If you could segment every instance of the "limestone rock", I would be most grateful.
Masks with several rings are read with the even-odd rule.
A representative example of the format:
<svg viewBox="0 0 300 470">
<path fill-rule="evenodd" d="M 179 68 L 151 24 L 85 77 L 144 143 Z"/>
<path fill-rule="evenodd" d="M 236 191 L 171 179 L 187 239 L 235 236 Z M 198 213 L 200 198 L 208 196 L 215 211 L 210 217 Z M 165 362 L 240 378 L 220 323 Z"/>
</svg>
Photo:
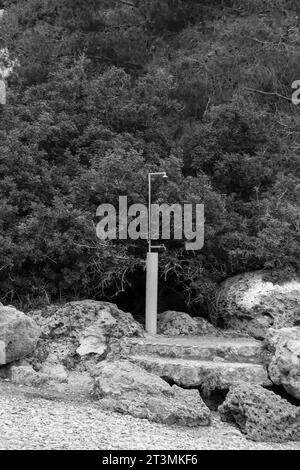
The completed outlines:
<svg viewBox="0 0 300 470">
<path fill-rule="evenodd" d="M 268 368 L 271 380 L 277 385 L 282 385 L 290 395 L 300 400 L 300 327 L 295 327 L 291 328 L 284 328 L 277 330 L 271 328 L 268 332 L 266 339 L 267 346 L 274 352 Z"/>
<path fill-rule="evenodd" d="M 224 403 L 220 406 L 218 410 L 223 421 L 236 424 L 247 437 L 255 441 L 270 441 L 274 442 L 295 441 L 300 441 L 300 408 L 292 405 L 281 397 L 257 385 L 251 385 L 242 383 L 231 388 Z"/>
<path fill-rule="evenodd" d="M 171 311 L 167 311 L 163 313 L 158 315 L 158 333 L 168 336 L 192 335 L 211 334 L 215 334 L 217 330 L 207 321 L 204 319 L 199 317 L 193 318 L 186 313 L 182 312 Z"/>
<path fill-rule="evenodd" d="M 202 400 L 197 390 L 183 390 L 176 386 L 172 387 L 158 377 L 145 371 L 139 367 L 126 361 L 107 362 L 101 364 L 99 371 L 99 375 L 95 381 L 93 392 L 94 397 L 100 399 L 100 404 L 104 409 L 111 410 L 141 418 L 149 419 L 150 421 L 161 422 L 168 425 L 175 424 L 189 426 L 206 426 L 210 424 L 211 419 L 209 410 Z"/>
<path fill-rule="evenodd" d="M 205 319 L 201 317 L 195 317 L 193 318 L 197 325 L 197 330 L 196 335 L 213 335 L 217 336 L 217 335 L 221 334 L 217 328 L 216 328 L 210 323 Z"/>
<path fill-rule="evenodd" d="M 144 338 L 130 338 L 125 341 L 128 348 L 130 356 L 156 356 L 168 358 L 188 359 L 192 359 L 208 361 L 212 360 L 220 362 L 222 361 L 231 362 L 262 364 L 268 363 L 271 355 L 262 342 L 252 338 L 234 338 L 218 336 L 191 336 L 169 337 L 162 335 L 151 336 L 146 334 Z"/>
<path fill-rule="evenodd" d="M 72 397 L 81 397 L 86 399 L 90 399 L 90 395 L 93 385 L 93 380 L 87 372 L 72 371 L 68 373 L 67 378 L 51 375 L 48 380 L 43 386 L 44 392 L 52 392 L 68 399 Z"/>
<path fill-rule="evenodd" d="M 54 364 L 47 362 L 42 367 L 40 371 L 43 375 L 44 374 L 50 378 L 58 381 L 61 382 L 67 381 L 68 377 L 68 373 L 66 369 L 62 364 L 58 364 L 54 363 Z"/>
<path fill-rule="evenodd" d="M 210 412 L 202 400 L 198 391 L 196 390 L 185 390 L 174 385 L 172 388 L 173 394 L 172 399 L 164 397 L 151 397 L 141 404 L 140 408 L 141 418 L 145 417 L 152 421 L 159 422 L 169 425 L 178 424 L 176 425 L 193 427 L 200 426 L 208 426 L 211 422 L 211 417 Z"/>
<path fill-rule="evenodd" d="M 177 358 L 142 356 L 132 356 L 130 360 L 151 373 L 159 376 L 180 386 L 189 387 L 206 387 L 209 382 L 209 388 L 227 389 L 233 384 L 242 380 L 251 384 L 257 384 L 267 386 L 271 385 L 271 381 L 269 380 L 266 368 L 261 364 L 218 361 L 193 360 Z"/>
<path fill-rule="evenodd" d="M 273 352 L 275 352 L 276 348 L 280 342 L 284 342 L 288 340 L 299 341 L 300 341 L 300 327 L 287 327 L 285 328 L 276 329 L 274 328 L 270 328 L 267 332 L 265 340 L 265 344 L 267 348 Z"/>
<path fill-rule="evenodd" d="M 107 343 L 105 333 L 105 329 L 114 325 L 116 325 L 117 322 L 113 317 L 109 311 L 104 310 L 100 318 L 96 320 L 93 324 L 89 326 L 81 332 L 78 339 L 80 344 L 76 351 L 80 356 L 84 356 L 92 353 L 102 355 L 106 352 L 107 347 Z"/>
<path fill-rule="evenodd" d="M 76 365 L 78 361 L 77 359 L 76 346 L 73 339 L 62 337 L 52 339 L 42 339 L 38 344 L 38 346 L 34 352 L 34 354 L 28 358 L 28 362 L 37 370 L 40 370 L 44 367 L 54 367 L 60 365 L 64 367 L 69 370 L 73 369 Z"/>
<path fill-rule="evenodd" d="M 72 369 L 81 361 L 88 360 L 91 355 L 96 356 L 100 361 L 109 355 L 114 356 L 122 353 L 122 339 L 128 337 L 142 337 L 144 333 L 141 325 L 133 319 L 132 314 L 120 311 L 116 305 L 104 302 L 89 300 L 68 303 L 60 306 L 50 306 L 43 310 L 31 312 L 32 316 L 40 326 L 42 330 L 42 339 L 33 359 L 33 363 L 35 366 L 46 361 L 47 357 L 56 351 L 56 359 L 50 362 L 61 364 L 66 367 Z"/>
<path fill-rule="evenodd" d="M 133 392 L 143 395 L 154 395 L 158 396 L 163 395 L 172 395 L 171 388 L 168 384 L 157 376 L 150 374 L 136 365 L 126 361 L 117 361 L 113 362 L 105 361 L 99 365 L 98 373 L 99 375 L 95 383 L 95 388 L 98 397 L 103 397 L 108 396 L 117 398 Z"/>
<path fill-rule="evenodd" d="M 36 346 L 39 337 L 40 331 L 38 327 L 34 321 L 26 315 L 13 307 L 5 307 L 1 305 L 0 308 L 0 364 L 5 364 L 13 362 L 23 358 L 31 354 Z"/>
<path fill-rule="evenodd" d="M 50 306 L 42 310 L 32 312 L 32 315 L 40 325 L 42 329 L 42 336 L 45 337 L 75 336 L 89 326 L 97 322 L 98 326 L 102 321 L 105 326 L 107 335 L 112 336 L 116 338 L 136 336 L 143 336 L 143 331 L 142 326 L 134 320 L 131 314 L 123 312 L 114 304 L 107 302 L 88 300 L 70 302 L 62 305 L 56 305 Z M 115 322 L 111 321 L 113 316 Z"/>
<path fill-rule="evenodd" d="M 54 393 L 54 397 L 58 394 L 69 399 L 71 396 L 80 396 L 89 399 L 93 384 L 93 380 L 88 373 L 73 371 L 69 373 L 62 367 L 57 366 L 51 369 L 49 366 L 45 367 L 39 371 L 36 371 L 29 365 L 10 366 L 10 379 L 13 384 L 29 387 L 35 387 L 44 393 Z"/>
<path fill-rule="evenodd" d="M 70 392 L 76 395 L 80 395 L 88 397 L 90 397 L 90 394 L 93 387 L 94 382 L 89 373 L 85 372 L 78 372 L 74 371 L 69 374 L 67 384 L 67 392 Z"/>
<path fill-rule="evenodd" d="M 217 315 L 224 324 L 225 328 L 231 328 L 259 339 L 264 338 L 269 327 L 277 328 L 294 326 L 300 322 L 300 280 L 296 279 L 282 284 L 264 280 L 264 274 L 261 272 L 253 272 L 236 276 L 227 280 L 221 285 L 217 295 L 216 303 Z"/>
<path fill-rule="evenodd" d="M 25 366 L 12 366 L 10 370 L 11 374 L 11 382 L 17 385 L 21 385 L 33 387 L 38 387 L 43 385 L 50 379 L 47 375 L 36 372 L 29 364 Z"/>
</svg>

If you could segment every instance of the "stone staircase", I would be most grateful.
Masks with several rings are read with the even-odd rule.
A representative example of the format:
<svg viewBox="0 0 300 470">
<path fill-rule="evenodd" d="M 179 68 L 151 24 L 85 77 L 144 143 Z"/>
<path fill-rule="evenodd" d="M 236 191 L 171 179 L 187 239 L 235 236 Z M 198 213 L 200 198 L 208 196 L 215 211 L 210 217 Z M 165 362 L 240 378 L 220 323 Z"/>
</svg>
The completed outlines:
<svg viewBox="0 0 300 470">
<path fill-rule="evenodd" d="M 144 338 L 132 339 L 128 340 L 129 360 L 139 365 L 148 371 L 156 374 L 168 381 L 184 387 L 198 387 L 205 386 L 210 383 L 214 383 L 217 388 L 228 388 L 231 384 L 241 380 L 254 384 L 266 386 L 271 385 L 266 368 L 268 355 L 261 342 L 256 340 L 245 338 L 233 338 L 209 336 L 189 337 L 176 337 L 152 336 L 148 335 Z"/>
</svg>

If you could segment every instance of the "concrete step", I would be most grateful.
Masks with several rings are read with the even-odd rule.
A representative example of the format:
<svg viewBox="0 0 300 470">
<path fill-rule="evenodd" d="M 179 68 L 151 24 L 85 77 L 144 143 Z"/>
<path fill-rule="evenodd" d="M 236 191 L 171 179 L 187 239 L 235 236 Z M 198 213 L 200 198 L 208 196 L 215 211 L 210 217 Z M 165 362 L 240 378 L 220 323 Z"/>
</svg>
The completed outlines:
<svg viewBox="0 0 300 470">
<path fill-rule="evenodd" d="M 157 375 L 180 386 L 191 387 L 198 387 L 205 385 L 209 382 L 215 382 L 214 388 L 227 388 L 234 383 L 242 380 L 254 384 L 265 386 L 271 385 L 266 368 L 261 364 L 214 361 L 208 361 L 193 359 L 183 359 L 152 356 L 143 356 L 135 355 L 128 359 L 148 371 Z"/>
<path fill-rule="evenodd" d="M 154 356 L 176 358 L 205 360 L 207 361 L 219 358 L 228 362 L 251 363 L 265 363 L 267 356 L 267 352 L 260 341 L 246 338 L 229 338 L 209 336 L 189 337 L 179 337 L 147 336 L 146 338 L 142 338 L 130 340 L 130 354 L 140 356 Z"/>
</svg>

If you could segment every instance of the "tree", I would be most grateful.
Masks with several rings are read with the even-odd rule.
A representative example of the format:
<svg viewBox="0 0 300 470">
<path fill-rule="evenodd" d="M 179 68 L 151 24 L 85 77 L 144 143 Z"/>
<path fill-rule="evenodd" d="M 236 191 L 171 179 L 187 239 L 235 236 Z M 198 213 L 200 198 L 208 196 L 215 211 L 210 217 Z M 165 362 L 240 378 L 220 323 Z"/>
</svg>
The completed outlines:
<svg viewBox="0 0 300 470">
<path fill-rule="evenodd" d="M 97 206 L 104 202 L 117 205 L 119 195 L 129 195 L 130 203 L 147 201 L 146 180 L 148 171 L 166 170 L 169 176 L 168 185 L 154 185 L 154 199 L 158 202 L 205 203 L 205 245 L 201 252 L 184 252 L 183 245 L 172 240 L 166 242 L 167 249 L 161 258 L 161 285 L 165 288 L 182 292 L 188 309 L 208 311 L 218 282 L 233 274 L 256 269 L 272 269 L 284 272 L 299 270 L 299 203 L 300 171 L 298 155 L 299 145 L 299 109 L 290 103 L 291 82 L 300 77 L 298 46 L 300 42 L 297 19 L 298 2 L 290 0 L 243 1 L 119 0 L 60 1 L 56 0 L 11 0 L 5 2 L 6 13 L 1 24 L 1 34 L 12 60 L 18 60 L 8 81 L 8 105 L 1 110 L 0 131 L 0 293 L 3 301 L 25 303 L 82 297 L 109 298 L 124 290 L 136 294 L 125 308 L 142 309 L 141 280 L 143 276 L 145 241 L 120 241 L 98 242 L 95 231 Z"/>
</svg>

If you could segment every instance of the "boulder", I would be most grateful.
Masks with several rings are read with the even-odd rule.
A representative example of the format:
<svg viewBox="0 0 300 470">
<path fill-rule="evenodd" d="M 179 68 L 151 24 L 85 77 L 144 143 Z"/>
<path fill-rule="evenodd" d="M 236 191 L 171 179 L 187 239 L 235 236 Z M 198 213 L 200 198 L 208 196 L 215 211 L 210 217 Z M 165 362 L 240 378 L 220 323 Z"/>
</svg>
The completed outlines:
<svg viewBox="0 0 300 470">
<path fill-rule="evenodd" d="M 98 398 L 109 396 L 117 399 L 130 393 L 135 393 L 144 396 L 148 395 L 155 396 L 159 396 L 163 395 L 170 396 L 172 395 L 172 390 L 168 383 L 157 376 L 147 372 L 143 369 L 127 361 L 118 361 L 112 362 L 106 361 L 98 365 L 98 376 L 95 382 L 95 390 Z"/>
<path fill-rule="evenodd" d="M 13 307 L 7 307 L 0 305 L 0 364 L 7 364 L 21 359 L 32 353 L 36 346 L 40 333 L 40 331 L 35 321 Z"/>
<path fill-rule="evenodd" d="M 300 441 L 300 408 L 292 405 L 289 402 L 270 391 L 265 389 L 258 385 L 253 385 L 241 383 L 231 388 L 224 402 L 218 409 L 222 420 L 237 425 L 244 434 L 249 438 L 255 441 L 270 441 L 274 442 L 295 441 Z"/>
<path fill-rule="evenodd" d="M 236 276 L 227 280 L 220 286 L 216 299 L 216 311 L 217 317 L 223 324 L 226 328 L 230 328 L 260 339 L 264 338 L 269 327 L 277 328 L 288 327 L 300 324 L 300 279 L 295 279 L 279 284 L 274 281 L 266 280 L 266 274 L 261 272 L 253 272 Z"/>
<path fill-rule="evenodd" d="M 198 391 L 196 390 L 186 390 L 174 385 L 172 388 L 173 394 L 173 398 L 159 397 L 150 397 L 146 400 L 142 399 L 139 405 L 136 416 L 140 418 L 146 418 L 152 421 L 170 425 L 176 424 L 180 426 L 196 427 L 199 426 L 209 426 L 211 423 L 211 416 L 209 410 L 202 400 Z"/>
<path fill-rule="evenodd" d="M 265 340 L 264 344 L 268 350 L 274 353 L 279 343 L 284 342 L 288 340 L 296 341 L 300 341 L 300 327 L 288 327 L 284 328 L 277 329 L 273 328 L 268 329 Z"/>
<path fill-rule="evenodd" d="M 53 369 L 48 368 L 44 368 L 40 371 L 34 370 L 32 366 L 28 365 L 10 366 L 10 379 L 13 384 L 20 386 L 33 387 L 37 387 L 41 393 L 46 394 L 51 393 L 53 397 L 65 397 L 68 399 L 73 396 L 79 396 L 88 399 L 93 386 L 93 380 L 88 373 L 75 371 L 67 373 L 62 367 Z"/>
<path fill-rule="evenodd" d="M 216 334 L 217 330 L 206 320 L 200 317 L 193 318 L 186 313 L 182 312 L 171 311 L 167 311 L 158 315 L 158 333 L 168 336 L 193 335 L 201 335 Z"/>
<path fill-rule="evenodd" d="M 89 300 L 71 302 L 60 306 L 51 306 L 41 310 L 30 312 L 32 316 L 40 326 L 42 331 L 41 337 L 42 339 L 32 361 L 34 367 L 40 367 L 47 359 L 52 365 L 61 364 L 68 369 L 73 369 L 78 363 L 88 361 L 93 356 L 96 362 L 110 356 L 123 355 L 122 344 L 123 337 L 142 337 L 144 333 L 141 325 L 133 319 L 132 315 L 119 310 L 116 305 L 105 302 Z"/>
<path fill-rule="evenodd" d="M 300 400 L 300 327 L 293 327 L 291 328 L 283 328 L 278 330 L 274 329 L 269 329 L 266 338 L 266 346 L 274 353 L 268 367 L 269 375 L 274 384 L 283 386 L 286 391 L 292 396 Z"/>
<path fill-rule="evenodd" d="M 221 332 L 205 319 L 201 317 L 195 317 L 193 318 L 197 325 L 197 330 L 196 335 L 201 335 L 199 336 L 206 335 L 212 335 L 217 336 L 221 334 Z"/>
<path fill-rule="evenodd" d="M 10 370 L 11 376 L 11 382 L 17 385 L 21 385 L 33 387 L 39 387 L 45 384 L 49 379 L 48 375 L 38 373 L 29 365 L 22 366 L 12 366 Z"/>
<path fill-rule="evenodd" d="M 143 336 L 143 329 L 141 325 L 135 321 L 130 313 L 126 313 L 121 310 L 114 304 L 107 302 L 88 300 L 70 302 L 62 305 L 53 305 L 41 310 L 31 312 L 31 316 L 40 324 L 42 331 L 42 337 L 46 338 L 49 337 L 53 338 L 65 336 L 76 337 L 87 328 L 93 325 L 97 327 L 102 327 L 105 337 L 112 337 L 120 339 L 124 336 L 130 337 L 135 336 Z"/>
<path fill-rule="evenodd" d="M 61 364 L 46 362 L 46 363 L 42 365 L 42 367 L 39 372 L 45 375 L 54 380 L 56 380 L 59 382 L 63 382 L 67 381 L 68 377 L 68 373 L 65 367 Z"/>
<path fill-rule="evenodd" d="M 68 395 L 73 394 L 77 396 L 83 396 L 90 400 L 90 394 L 93 387 L 94 382 L 89 373 L 73 371 L 69 373 L 67 384 L 65 388 Z"/>
<path fill-rule="evenodd" d="M 99 366 L 99 374 L 95 381 L 93 391 L 94 397 L 100 400 L 101 406 L 105 409 L 131 415 L 140 418 L 145 418 L 151 421 L 167 424 L 175 424 L 189 426 L 206 426 L 210 425 L 211 419 L 210 412 L 202 400 L 197 390 L 185 390 L 175 386 L 171 387 L 169 384 L 157 376 L 149 373 L 137 366 L 126 361 L 120 361 L 112 362 L 106 361 Z"/>
</svg>

